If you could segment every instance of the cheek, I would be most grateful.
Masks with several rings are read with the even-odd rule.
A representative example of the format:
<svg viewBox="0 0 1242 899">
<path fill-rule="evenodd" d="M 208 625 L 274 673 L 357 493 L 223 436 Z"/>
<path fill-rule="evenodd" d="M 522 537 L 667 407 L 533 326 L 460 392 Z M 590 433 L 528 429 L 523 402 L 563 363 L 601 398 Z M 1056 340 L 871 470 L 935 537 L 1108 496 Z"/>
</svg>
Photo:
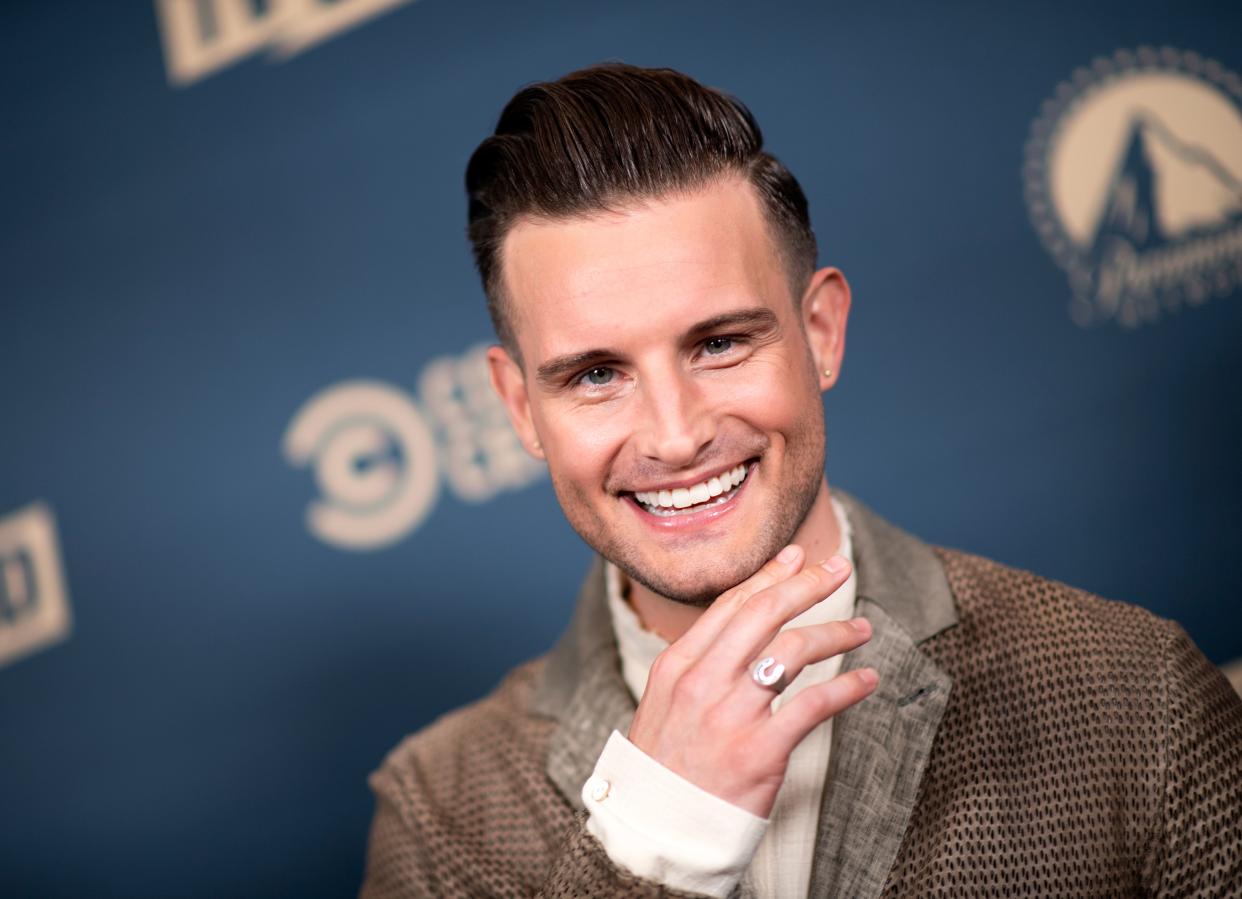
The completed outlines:
<svg viewBox="0 0 1242 899">
<path fill-rule="evenodd" d="M 601 482 L 626 437 L 622 416 L 618 415 L 596 414 L 598 410 L 589 410 L 584 414 L 562 416 L 557 421 L 543 420 L 540 429 L 550 468 L 563 483 L 588 484 Z"/>
<path fill-rule="evenodd" d="M 776 363 L 765 363 L 748 367 L 741 377 L 732 380 L 720 394 L 722 404 L 756 428 L 768 432 L 804 431 L 815 415 L 822 415 L 822 405 L 817 383 L 808 382 L 800 368 L 792 373 L 788 366 Z"/>
</svg>

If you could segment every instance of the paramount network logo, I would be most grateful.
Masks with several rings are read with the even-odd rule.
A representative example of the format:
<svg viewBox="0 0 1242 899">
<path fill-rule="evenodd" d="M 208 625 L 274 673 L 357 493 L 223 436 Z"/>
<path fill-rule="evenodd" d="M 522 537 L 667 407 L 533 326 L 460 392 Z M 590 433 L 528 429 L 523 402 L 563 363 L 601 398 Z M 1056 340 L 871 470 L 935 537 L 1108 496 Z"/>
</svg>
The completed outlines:
<svg viewBox="0 0 1242 899">
<path fill-rule="evenodd" d="M 412 0 L 155 0 L 169 80 L 176 85 L 188 85 L 265 48 L 270 48 L 275 59 L 282 60 L 308 49 L 366 21 L 407 3 Z"/>
<path fill-rule="evenodd" d="M 311 468 L 321 495 L 306 508 L 306 524 L 311 533 L 324 542 L 343 549 L 372 550 L 392 544 L 413 532 L 433 510 L 442 480 L 460 500 L 482 503 L 503 491 L 522 488 L 544 475 L 544 465 L 525 454 L 489 381 L 485 345 L 478 345 L 458 357 L 440 357 L 427 365 L 420 376 L 418 401 L 400 388 L 380 381 L 348 380 L 324 389 L 307 401 L 288 424 L 283 441 L 284 456 L 294 466 Z"/>
<path fill-rule="evenodd" d="M 53 517 L 49 509 L 43 504 L 33 504 L 0 520 L 0 665 L 10 662 L 30 652 L 64 639 L 70 631 L 70 616 Z"/>
<path fill-rule="evenodd" d="M 1047 248 L 1068 273 L 1073 294 L 1071 315 L 1081 326 L 1110 319 L 1131 327 L 1175 309 L 1233 293 L 1242 282 L 1242 80 L 1215 62 L 1184 51 L 1143 48 L 1099 60 L 1060 86 L 1033 127 L 1026 165 L 1027 198 L 1033 220 Z"/>
</svg>

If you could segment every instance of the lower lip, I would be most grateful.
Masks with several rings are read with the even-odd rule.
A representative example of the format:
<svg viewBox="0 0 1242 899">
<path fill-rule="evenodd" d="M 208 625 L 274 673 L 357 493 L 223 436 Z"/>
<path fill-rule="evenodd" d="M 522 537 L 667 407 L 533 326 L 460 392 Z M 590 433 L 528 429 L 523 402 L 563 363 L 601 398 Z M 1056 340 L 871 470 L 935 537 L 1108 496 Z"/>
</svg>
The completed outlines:
<svg viewBox="0 0 1242 899">
<path fill-rule="evenodd" d="M 731 498 L 725 502 L 708 506 L 698 511 L 667 516 L 657 516 L 646 511 L 632 495 L 627 495 L 626 500 L 642 521 L 659 532 L 679 532 L 701 528 L 731 513 L 736 507 L 750 482 L 757 463 L 751 463 L 748 467 L 747 475 Z"/>
</svg>

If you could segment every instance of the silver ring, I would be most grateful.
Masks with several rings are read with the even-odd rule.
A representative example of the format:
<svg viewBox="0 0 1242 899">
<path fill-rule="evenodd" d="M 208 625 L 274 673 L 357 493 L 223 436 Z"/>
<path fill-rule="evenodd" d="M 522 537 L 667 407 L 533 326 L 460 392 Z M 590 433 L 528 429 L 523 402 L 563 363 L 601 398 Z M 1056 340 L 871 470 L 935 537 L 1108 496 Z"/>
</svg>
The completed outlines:
<svg viewBox="0 0 1242 899">
<path fill-rule="evenodd" d="M 784 677 L 785 671 L 785 666 L 777 662 L 774 657 L 768 656 L 756 662 L 751 671 L 752 679 L 761 686 L 772 690 L 778 693 L 782 691 L 786 685 Z"/>
</svg>

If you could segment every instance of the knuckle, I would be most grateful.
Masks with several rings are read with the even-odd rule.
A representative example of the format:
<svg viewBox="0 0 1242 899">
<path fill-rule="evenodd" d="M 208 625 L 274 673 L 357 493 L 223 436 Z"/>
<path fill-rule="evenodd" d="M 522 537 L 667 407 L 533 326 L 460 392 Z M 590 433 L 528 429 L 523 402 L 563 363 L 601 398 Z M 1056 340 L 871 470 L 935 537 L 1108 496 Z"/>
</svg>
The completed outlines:
<svg viewBox="0 0 1242 899">
<path fill-rule="evenodd" d="M 786 570 L 786 565 L 778 560 L 774 557 L 766 562 L 751 578 L 755 580 L 761 580 L 765 583 L 770 583 L 778 579 Z"/>
<path fill-rule="evenodd" d="M 809 584 L 818 587 L 825 584 L 827 580 L 827 572 L 819 565 L 811 565 L 804 569 L 800 574 Z"/>
<path fill-rule="evenodd" d="M 810 650 L 810 640 L 802 630 L 798 629 L 783 632 L 776 640 L 779 655 L 787 659 L 800 659 Z"/>
<path fill-rule="evenodd" d="M 649 680 L 662 681 L 675 676 L 682 668 L 680 660 L 671 646 L 656 656 L 651 666 L 649 674 Z"/>
<path fill-rule="evenodd" d="M 837 621 L 832 623 L 832 636 L 835 642 L 848 645 L 853 645 L 859 642 L 860 636 L 858 632 L 845 621 Z"/>
<path fill-rule="evenodd" d="M 702 702 L 708 686 L 705 678 L 701 673 L 693 671 L 687 671 L 679 678 L 673 688 L 674 698 L 681 702 L 685 702 L 689 704 L 698 704 Z"/>
<path fill-rule="evenodd" d="M 775 582 L 779 564 L 772 560 L 767 563 L 748 579 L 724 592 L 716 601 L 733 603 L 745 601 L 769 587 Z"/>
<path fill-rule="evenodd" d="M 818 720 L 822 720 L 830 716 L 836 708 L 835 691 L 828 689 L 820 689 L 811 693 L 807 698 L 808 713 Z"/>
<path fill-rule="evenodd" d="M 860 646 L 871 638 L 871 632 L 859 632 L 849 621 L 838 621 L 837 626 L 841 632 L 841 642 L 850 644 L 851 647 Z"/>
<path fill-rule="evenodd" d="M 781 615 L 784 611 L 785 604 L 779 592 L 775 591 L 765 591 L 753 597 L 748 605 L 758 615 L 765 617 Z"/>
</svg>

